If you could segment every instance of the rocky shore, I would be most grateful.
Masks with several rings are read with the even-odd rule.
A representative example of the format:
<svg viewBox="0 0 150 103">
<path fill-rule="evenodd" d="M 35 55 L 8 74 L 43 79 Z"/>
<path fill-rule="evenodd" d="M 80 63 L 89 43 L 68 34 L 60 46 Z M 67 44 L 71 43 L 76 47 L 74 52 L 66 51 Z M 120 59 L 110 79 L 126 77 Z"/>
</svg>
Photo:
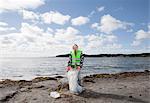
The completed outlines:
<svg viewBox="0 0 150 103">
<path fill-rule="evenodd" d="M 78 95 L 76 95 L 69 93 L 68 86 L 67 82 L 63 82 L 61 81 L 65 78 L 61 76 L 51 77 L 39 77 L 34 79 L 30 81 L 21 80 L 17 81 L 9 80 L 0 81 L 0 103 L 150 103 L 150 71 L 146 70 L 143 72 L 126 72 L 114 74 L 96 74 L 83 77 L 81 82 L 85 89 L 86 90 L 82 93 Z M 60 93 L 61 97 L 57 99 L 53 98 L 49 95 L 51 91 L 56 91 Z"/>
</svg>

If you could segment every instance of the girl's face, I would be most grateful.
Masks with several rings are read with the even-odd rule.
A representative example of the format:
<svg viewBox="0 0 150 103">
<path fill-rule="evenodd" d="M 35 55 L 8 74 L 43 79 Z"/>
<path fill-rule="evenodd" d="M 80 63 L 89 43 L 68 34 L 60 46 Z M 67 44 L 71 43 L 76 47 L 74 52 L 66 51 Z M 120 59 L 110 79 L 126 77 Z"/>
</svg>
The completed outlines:
<svg viewBox="0 0 150 103">
<path fill-rule="evenodd" d="M 78 46 L 76 45 L 74 45 L 73 48 L 74 51 L 78 50 Z"/>
</svg>

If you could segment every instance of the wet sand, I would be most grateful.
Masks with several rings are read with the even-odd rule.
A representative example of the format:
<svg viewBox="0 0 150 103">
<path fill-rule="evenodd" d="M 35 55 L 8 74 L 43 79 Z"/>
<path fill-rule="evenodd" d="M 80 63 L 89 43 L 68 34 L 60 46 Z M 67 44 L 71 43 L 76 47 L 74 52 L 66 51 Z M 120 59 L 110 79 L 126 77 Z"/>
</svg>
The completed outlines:
<svg viewBox="0 0 150 103">
<path fill-rule="evenodd" d="M 55 77 L 39 77 L 34 79 L 30 81 L 21 80 L 19 81 L 5 80 L 0 82 L 0 103 L 150 103 L 150 71 L 146 70 L 143 72 L 127 72 L 115 74 L 96 74 L 84 77 L 81 82 L 85 89 L 86 90 L 82 93 L 78 95 L 71 94 L 68 89 L 68 85 L 66 82 L 62 83 L 61 81 L 64 77 L 59 76 Z M 49 95 L 51 91 L 56 91 L 60 93 L 61 97 L 57 99 L 53 98 Z"/>
</svg>

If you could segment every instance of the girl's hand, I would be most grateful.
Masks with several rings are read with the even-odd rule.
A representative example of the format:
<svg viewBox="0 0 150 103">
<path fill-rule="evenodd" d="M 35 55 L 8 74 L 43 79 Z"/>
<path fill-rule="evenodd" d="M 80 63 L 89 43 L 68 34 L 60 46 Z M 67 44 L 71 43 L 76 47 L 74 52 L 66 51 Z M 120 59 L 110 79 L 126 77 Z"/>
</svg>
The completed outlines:
<svg viewBox="0 0 150 103">
<path fill-rule="evenodd" d="M 80 70 L 82 68 L 79 66 L 78 65 L 77 70 Z"/>
<path fill-rule="evenodd" d="M 71 66 L 69 66 L 66 68 L 67 72 L 70 70 L 71 70 Z"/>
</svg>

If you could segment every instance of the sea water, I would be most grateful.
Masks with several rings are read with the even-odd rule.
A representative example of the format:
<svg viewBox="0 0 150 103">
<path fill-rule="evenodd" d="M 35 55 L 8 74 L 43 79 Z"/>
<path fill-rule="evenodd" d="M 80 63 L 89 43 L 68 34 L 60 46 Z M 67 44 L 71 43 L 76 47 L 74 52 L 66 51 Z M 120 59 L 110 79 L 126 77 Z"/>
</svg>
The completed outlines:
<svg viewBox="0 0 150 103">
<path fill-rule="evenodd" d="M 68 60 L 68 58 L 64 57 L 26 57 L 22 58 L 20 57 L 16 58 L 12 57 L 14 58 L 0 58 L 0 80 L 6 79 L 21 80 L 30 80 L 36 77 L 53 76 L 60 75 L 64 76 L 66 73 L 66 68 Z M 84 76 L 92 74 L 107 73 L 117 73 L 122 72 L 139 71 L 150 70 L 150 58 L 148 57 L 89 57 L 85 57 L 84 61 L 84 65 L 81 71 L 81 75 Z"/>
</svg>

